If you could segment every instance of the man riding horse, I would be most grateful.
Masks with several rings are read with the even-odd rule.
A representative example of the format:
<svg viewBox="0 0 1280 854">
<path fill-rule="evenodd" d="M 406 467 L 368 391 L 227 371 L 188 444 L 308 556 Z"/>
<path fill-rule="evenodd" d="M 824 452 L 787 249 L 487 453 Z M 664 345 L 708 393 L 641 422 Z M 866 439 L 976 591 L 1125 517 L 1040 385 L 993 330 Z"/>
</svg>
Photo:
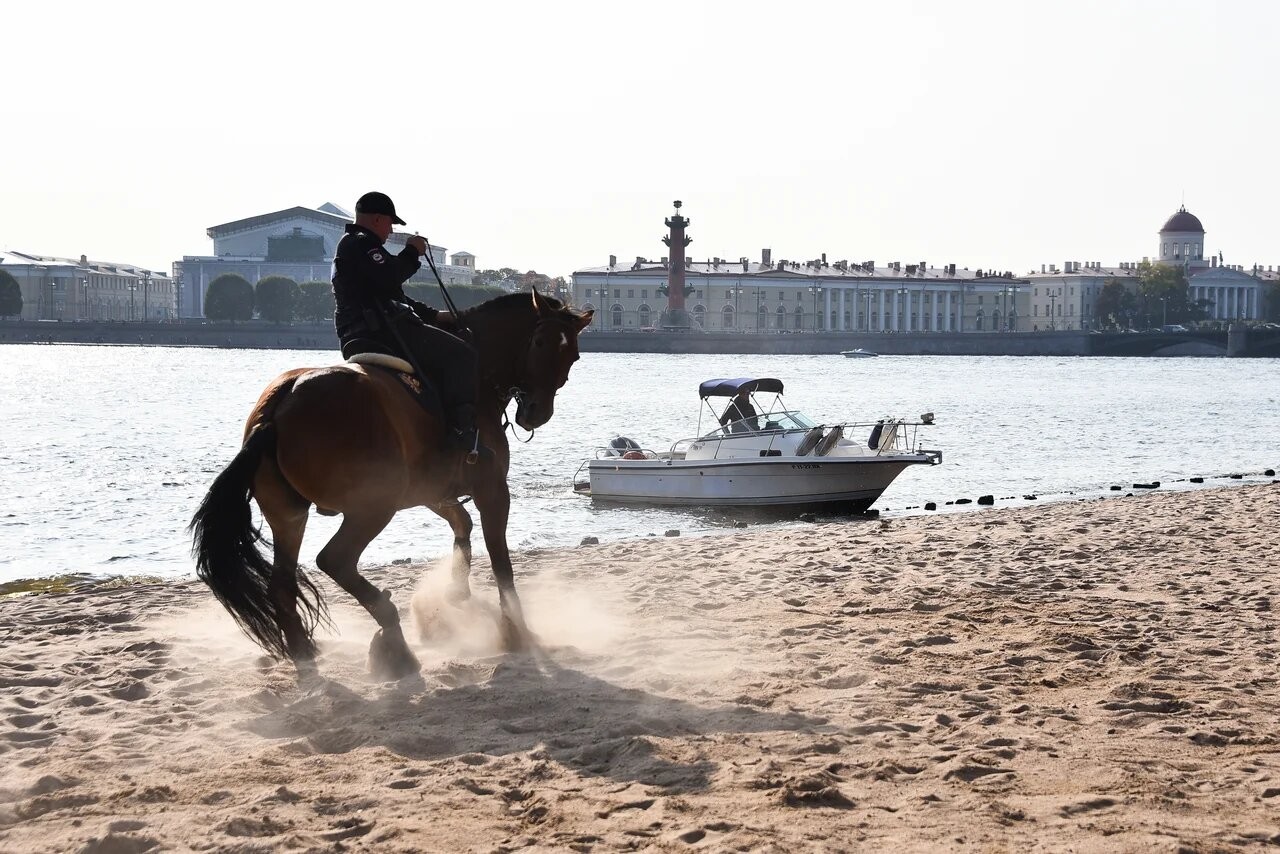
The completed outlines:
<svg viewBox="0 0 1280 854">
<path fill-rule="evenodd" d="M 417 235 L 408 238 L 402 251 L 393 256 L 384 245 L 396 226 L 407 224 L 396 213 L 393 202 L 385 193 L 367 192 L 357 201 L 355 223 L 348 225 L 336 248 L 332 282 L 336 302 L 335 325 L 345 359 L 362 352 L 377 352 L 397 356 L 427 372 L 442 398 L 453 441 L 466 452 L 466 463 L 475 464 L 481 451 L 476 426 L 477 357 L 472 345 L 441 327 L 454 321 L 449 313 L 441 312 L 404 294 L 403 285 L 418 271 L 428 248 L 425 239 Z"/>
</svg>

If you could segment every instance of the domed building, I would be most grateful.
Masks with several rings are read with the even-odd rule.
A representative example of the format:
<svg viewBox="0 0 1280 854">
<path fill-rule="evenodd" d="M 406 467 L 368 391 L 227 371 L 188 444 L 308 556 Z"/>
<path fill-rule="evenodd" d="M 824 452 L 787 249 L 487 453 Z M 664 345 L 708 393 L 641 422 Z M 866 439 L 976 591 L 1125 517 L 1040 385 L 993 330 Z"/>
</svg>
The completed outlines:
<svg viewBox="0 0 1280 854">
<path fill-rule="evenodd" d="M 1158 257 L 1161 263 L 1183 266 L 1203 261 L 1203 248 L 1205 231 L 1200 220 L 1194 215 L 1187 211 L 1184 205 L 1167 220 L 1159 232 L 1160 240 L 1160 252 Z"/>
<path fill-rule="evenodd" d="M 1209 320 L 1260 320 L 1265 314 L 1264 302 L 1267 284 L 1280 281 L 1280 268 L 1248 267 L 1223 264 L 1221 255 L 1205 257 L 1206 232 L 1201 220 L 1183 205 L 1167 219 L 1158 232 L 1159 242 L 1156 257 L 1143 259 L 1181 268 L 1188 281 L 1191 301 L 1205 301 Z M 1056 264 L 1045 265 L 1027 276 L 1031 281 L 1031 327 L 1033 331 L 1096 328 L 1099 320 L 1094 313 L 1096 299 L 1107 282 L 1116 280 L 1132 290 L 1137 289 L 1140 267 L 1138 262 L 1122 262 L 1117 266 L 1105 266 L 1098 262 L 1067 261 L 1060 269 Z"/>
</svg>

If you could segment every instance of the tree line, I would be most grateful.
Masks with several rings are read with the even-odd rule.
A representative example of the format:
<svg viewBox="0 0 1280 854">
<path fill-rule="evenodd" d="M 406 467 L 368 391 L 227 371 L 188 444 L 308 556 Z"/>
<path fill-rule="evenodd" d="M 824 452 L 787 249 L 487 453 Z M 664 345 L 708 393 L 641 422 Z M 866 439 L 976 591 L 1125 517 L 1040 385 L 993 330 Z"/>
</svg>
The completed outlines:
<svg viewBox="0 0 1280 854">
<path fill-rule="evenodd" d="M 1210 299 L 1192 299 L 1190 286 L 1182 269 L 1144 260 L 1138 267 L 1136 288 L 1128 288 L 1124 282 L 1113 278 L 1104 283 L 1094 307 L 1094 314 L 1101 329 L 1130 329 L 1140 326 L 1192 323 L 1209 319 L 1214 305 Z M 1266 306 L 1265 319 L 1280 320 L 1280 285 L 1268 282 L 1265 286 Z"/>
<path fill-rule="evenodd" d="M 273 323 L 320 322 L 332 320 L 335 304 L 331 283 L 326 281 L 307 281 L 299 283 L 285 276 L 267 276 L 252 285 L 239 274 L 221 274 L 210 282 L 205 299 L 205 317 L 211 320 L 240 322 L 256 318 Z M 451 285 L 448 291 L 459 309 L 469 308 L 508 292 L 500 287 L 482 285 Z M 409 283 L 403 288 L 407 296 L 436 308 L 444 308 L 439 286 L 420 283 Z"/>
</svg>

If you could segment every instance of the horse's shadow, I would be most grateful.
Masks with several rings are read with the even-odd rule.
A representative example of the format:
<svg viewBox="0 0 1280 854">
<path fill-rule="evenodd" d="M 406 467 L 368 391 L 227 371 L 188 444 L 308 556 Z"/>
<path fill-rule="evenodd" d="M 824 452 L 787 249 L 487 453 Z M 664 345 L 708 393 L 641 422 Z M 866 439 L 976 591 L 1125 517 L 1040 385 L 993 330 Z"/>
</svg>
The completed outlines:
<svg viewBox="0 0 1280 854">
<path fill-rule="evenodd" d="M 818 734 L 827 730 L 826 720 L 793 713 L 777 713 L 737 704 L 700 705 L 617 685 L 572 666 L 575 651 L 562 649 L 553 655 L 544 651 L 493 658 L 471 665 L 456 665 L 434 678 L 455 684 L 436 687 L 419 680 L 408 680 L 380 698 L 368 700 L 338 682 L 323 680 L 295 702 L 246 723 L 247 729 L 265 737 L 289 739 L 292 749 L 334 754 L 377 743 L 407 760 L 432 761 L 454 758 L 467 765 L 482 766 L 492 758 L 525 755 L 532 762 L 551 761 L 580 774 L 692 792 L 709 787 L 716 764 L 713 744 L 699 736 L 784 731 Z"/>
</svg>

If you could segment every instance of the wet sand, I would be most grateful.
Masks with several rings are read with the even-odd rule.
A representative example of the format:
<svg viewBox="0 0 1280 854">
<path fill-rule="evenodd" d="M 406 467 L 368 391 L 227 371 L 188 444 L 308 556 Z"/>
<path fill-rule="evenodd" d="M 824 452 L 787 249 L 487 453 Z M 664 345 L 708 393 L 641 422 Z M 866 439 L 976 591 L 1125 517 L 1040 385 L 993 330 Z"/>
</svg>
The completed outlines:
<svg viewBox="0 0 1280 854">
<path fill-rule="evenodd" d="M 13 852 L 193 850 L 277 851 L 742 850 L 1220 851 L 1280 844 L 1280 686 L 1277 682 L 1280 488 L 1274 484 L 869 522 L 832 523 L 694 539 L 653 539 L 517 555 L 517 579 L 539 646 L 529 655 L 501 652 L 487 560 L 472 572 L 476 600 L 460 609 L 442 603 L 443 569 L 406 565 L 369 571 L 393 590 L 423 668 L 420 680 L 370 682 L 364 660 L 374 623 L 326 582 L 338 633 L 322 641 L 324 682 L 300 689 L 290 666 L 265 661 L 198 582 L 22 597 L 0 603 L 0 850 Z"/>
</svg>

